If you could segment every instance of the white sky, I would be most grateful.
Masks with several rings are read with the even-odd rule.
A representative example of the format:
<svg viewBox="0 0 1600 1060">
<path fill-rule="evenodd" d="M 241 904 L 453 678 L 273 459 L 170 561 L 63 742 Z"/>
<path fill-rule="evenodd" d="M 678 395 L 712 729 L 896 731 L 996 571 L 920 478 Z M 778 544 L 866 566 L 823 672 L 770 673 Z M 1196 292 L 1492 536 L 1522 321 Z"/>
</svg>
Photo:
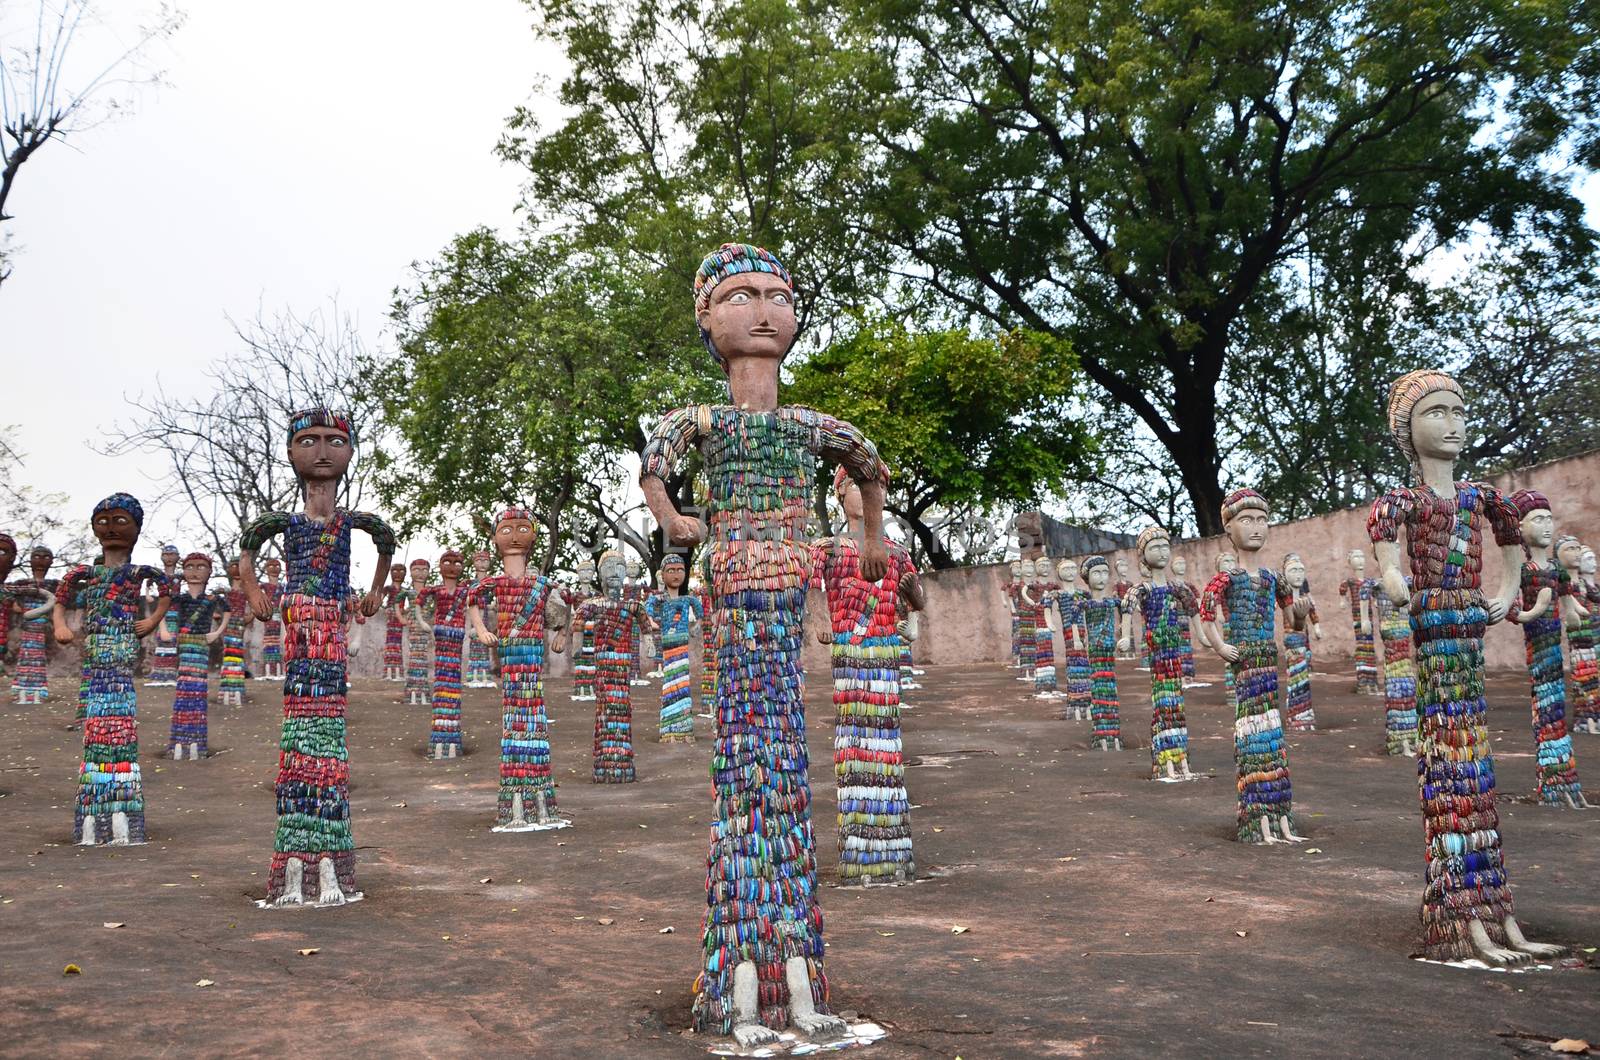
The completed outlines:
<svg viewBox="0 0 1600 1060">
<path fill-rule="evenodd" d="M 507 117 L 545 79 L 558 84 L 562 57 L 532 35 L 532 12 L 519 0 L 352 0 L 247 4 L 231 0 L 183 0 L 188 23 L 153 55 L 169 84 L 142 92 L 134 112 L 71 141 L 47 145 L 24 166 L 8 204 L 17 248 L 12 276 L 0 290 L 0 348 L 10 392 L 0 422 L 17 424 L 26 484 L 71 494 L 68 513 L 85 517 L 97 499 L 121 488 L 143 499 L 159 492 L 140 472 L 152 459 L 102 457 L 87 448 L 97 429 L 128 413 L 122 397 L 149 388 L 158 372 L 171 391 L 237 345 L 225 316 L 242 321 L 289 306 L 303 313 L 326 307 L 331 296 L 357 317 L 370 347 L 381 340 L 390 294 L 411 262 L 432 256 L 453 236 L 476 225 L 511 226 L 520 176 L 492 154 Z M 152 561 L 159 541 L 178 534 L 176 505 L 148 512 L 139 555 Z"/>
</svg>

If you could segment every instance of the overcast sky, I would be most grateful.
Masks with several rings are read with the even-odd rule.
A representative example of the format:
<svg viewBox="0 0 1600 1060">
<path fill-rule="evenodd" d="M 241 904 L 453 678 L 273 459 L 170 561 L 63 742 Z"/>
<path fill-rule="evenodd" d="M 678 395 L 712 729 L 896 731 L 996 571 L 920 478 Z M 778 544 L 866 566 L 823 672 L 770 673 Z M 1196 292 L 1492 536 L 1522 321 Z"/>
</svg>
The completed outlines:
<svg viewBox="0 0 1600 1060">
<path fill-rule="evenodd" d="M 170 390 L 199 389 L 198 372 L 237 345 L 226 317 L 249 321 L 258 309 L 312 311 L 334 297 L 355 315 L 370 346 L 383 335 L 388 298 L 413 261 L 434 255 L 453 235 L 480 224 L 510 227 L 520 176 L 492 154 L 506 118 L 519 103 L 545 101 L 533 88 L 541 78 L 559 79 L 561 55 L 534 39 L 531 12 L 518 0 L 351 0 L 246 4 L 231 0 L 183 0 L 188 22 L 153 56 L 171 84 L 141 93 L 134 113 L 42 150 L 24 167 L 8 205 L 17 251 L 13 275 L 0 290 L 0 335 L 8 392 L 0 422 L 17 425 L 26 483 L 71 494 L 68 512 L 86 517 L 95 500 L 119 489 L 149 498 L 159 491 L 141 472 L 152 459 L 102 457 L 87 448 L 98 429 L 127 414 L 124 397 L 149 389 L 158 373 Z M 148 513 L 140 551 L 146 559 L 176 531 L 177 507 Z"/>
</svg>

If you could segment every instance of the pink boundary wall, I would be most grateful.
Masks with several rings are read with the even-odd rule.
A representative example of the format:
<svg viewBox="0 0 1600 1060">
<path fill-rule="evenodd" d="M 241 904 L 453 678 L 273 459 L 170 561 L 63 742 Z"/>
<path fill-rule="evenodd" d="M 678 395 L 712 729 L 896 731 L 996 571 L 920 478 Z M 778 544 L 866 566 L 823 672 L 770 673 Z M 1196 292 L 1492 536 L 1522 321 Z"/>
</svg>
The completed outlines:
<svg viewBox="0 0 1600 1060">
<path fill-rule="evenodd" d="M 928 602 L 915 652 L 919 663 L 962 664 L 1002 661 L 1009 649 L 1009 617 L 1002 595 L 1004 568 L 1000 564 L 923 573 Z M 1337 587 L 1347 574 L 1346 554 L 1356 546 L 1367 550 L 1369 576 L 1377 572 L 1366 531 L 1370 504 L 1271 527 L 1262 565 L 1278 568 L 1285 553 L 1297 552 L 1307 564 L 1325 638 L 1312 644 L 1319 671 L 1352 659 L 1354 640 L 1347 607 Z M 1571 533 L 1600 550 L 1600 450 L 1495 476 L 1488 481 L 1508 494 L 1520 488 L 1535 488 L 1552 498 L 1558 534 Z M 1526 668 L 1522 630 L 1506 622 L 1490 628 L 1485 642 L 1491 669 Z M 1224 537 L 1174 542 L 1174 553 L 1187 559 L 1189 580 L 1202 587 L 1212 574 L 1215 556 L 1226 546 Z M 826 651 L 815 644 L 809 621 L 805 665 L 813 680 L 826 680 L 829 664 Z M 1491 539 L 1485 555 L 1485 586 L 1492 591 L 1500 584 L 1500 559 Z M 1101 553 L 1110 561 L 1122 556 L 1137 570 L 1132 548 Z M 1201 664 L 1215 669 L 1213 655 Z"/>
</svg>

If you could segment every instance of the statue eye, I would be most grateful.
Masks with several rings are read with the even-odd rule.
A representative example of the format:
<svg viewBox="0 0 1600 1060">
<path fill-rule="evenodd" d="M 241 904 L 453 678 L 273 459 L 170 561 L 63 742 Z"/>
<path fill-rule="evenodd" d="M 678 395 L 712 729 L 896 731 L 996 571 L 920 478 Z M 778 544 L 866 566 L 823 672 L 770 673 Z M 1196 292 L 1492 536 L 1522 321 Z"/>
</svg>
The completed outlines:
<svg viewBox="0 0 1600 1060">
<path fill-rule="evenodd" d="M 748 304 L 750 300 L 749 294 L 742 291 L 732 293 L 726 300 L 729 304 L 740 305 Z"/>
<path fill-rule="evenodd" d="M 786 306 L 790 304 L 791 300 L 790 296 L 784 292 L 776 292 L 773 296 L 772 300 L 777 304 Z"/>
</svg>

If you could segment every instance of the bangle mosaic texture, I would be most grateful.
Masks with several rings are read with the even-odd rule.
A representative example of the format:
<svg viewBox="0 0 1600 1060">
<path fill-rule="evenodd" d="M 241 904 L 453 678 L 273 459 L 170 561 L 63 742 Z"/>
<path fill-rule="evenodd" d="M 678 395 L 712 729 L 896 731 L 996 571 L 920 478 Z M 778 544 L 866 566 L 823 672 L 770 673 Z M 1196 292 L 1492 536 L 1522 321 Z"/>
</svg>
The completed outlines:
<svg viewBox="0 0 1600 1060">
<path fill-rule="evenodd" d="M 691 626 L 703 619 L 702 604 L 697 596 L 659 593 L 646 598 L 646 612 L 660 626 L 657 641 L 662 650 L 662 672 L 658 734 L 661 742 L 694 742 L 693 699 L 691 676 Z"/>
<path fill-rule="evenodd" d="M 169 757 L 182 758 L 183 748 L 198 744 L 198 757 L 208 756 L 208 709 L 210 654 L 209 634 L 216 619 L 227 605 L 226 596 L 210 593 L 196 597 L 184 588 L 173 594 L 169 613 L 178 615 L 177 636 L 179 667 L 166 752 Z"/>
<path fill-rule="evenodd" d="M 557 815 L 556 786 L 552 777 L 549 726 L 543 687 L 549 601 L 560 589 L 542 576 L 515 577 L 502 572 L 483 579 L 473 591 L 480 610 L 493 603 L 501 663 L 502 725 L 496 822 L 501 829 L 515 826 L 520 808 L 524 822 L 533 808 L 542 804 L 547 819 Z"/>
<path fill-rule="evenodd" d="M 1395 605 L 1381 588 L 1375 595 L 1379 618 L 1379 631 L 1384 650 L 1384 676 L 1386 752 L 1391 755 L 1402 755 L 1417 744 L 1418 737 L 1417 690 L 1416 670 L 1412 660 L 1412 641 L 1411 618 L 1407 607 Z M 1407 588 L 1411 588 L 1411 579 L 1406 577 Z"/>
<path fill-rule="evenodd" d="M 1091 747 L 1103 750 L 1113 750 L 1120 742 L 1120 710 L 1115 663 L 1117 632 L 1122 620 L 1123 611 L 1120 602 L 1112 598 L 1098 599 L 1089 598 L 1083 604 L 1083 623 L 1087 641 L 1087 656 L 1091 671 L 1091 699 L 1090 716 L 1092 724 Z"/>
<path fill-rule="evenodd" d="M 1551 590 L 1550 604 L 1540 616 L 1521 623 L 1531 686 L 1531 710 L 1537 774 L 1537 798 L 1545 805 L 1564 806 L 1582 794 L 1566 713 L 1566 677 L 1563 666 L 1561 600 L 1574 593 L 1569 573 L 1553 559 L 1542 565 L 1529 560 L 1521 568 L 1521 608 L 1532 609 L 1542 588 Z"/>
<path fill-rule="evenodd" d="M 1181 583 L 1160 585 L 1141 583 L 1131 587 L 1123 601 L 1124 612 L 1142 616 L 1144 635 L 1151 649 L 1151 770 L 1153 778 L 1166 774 L 1169 766 L 1181 773 L 1186 768 L 1188 740 L 1180 654 L 1182 616 L 1194 605 L 1186 586 Z"/>
<path fill-rule="evenodd" d="M 1370 614 L 1376 586 L 1374 579 L 1347 578 L 1340 586 L 1340 595 L 1347 598 L 1350 604 L 1355 647 L 1354 652 L 1354 662 L 1356 675 L 1356 693 L 1374 695 L 1380 694 L 1374 632 L 1362 632 L 1361 604 L 1368 601 Z"/>
</svg>

